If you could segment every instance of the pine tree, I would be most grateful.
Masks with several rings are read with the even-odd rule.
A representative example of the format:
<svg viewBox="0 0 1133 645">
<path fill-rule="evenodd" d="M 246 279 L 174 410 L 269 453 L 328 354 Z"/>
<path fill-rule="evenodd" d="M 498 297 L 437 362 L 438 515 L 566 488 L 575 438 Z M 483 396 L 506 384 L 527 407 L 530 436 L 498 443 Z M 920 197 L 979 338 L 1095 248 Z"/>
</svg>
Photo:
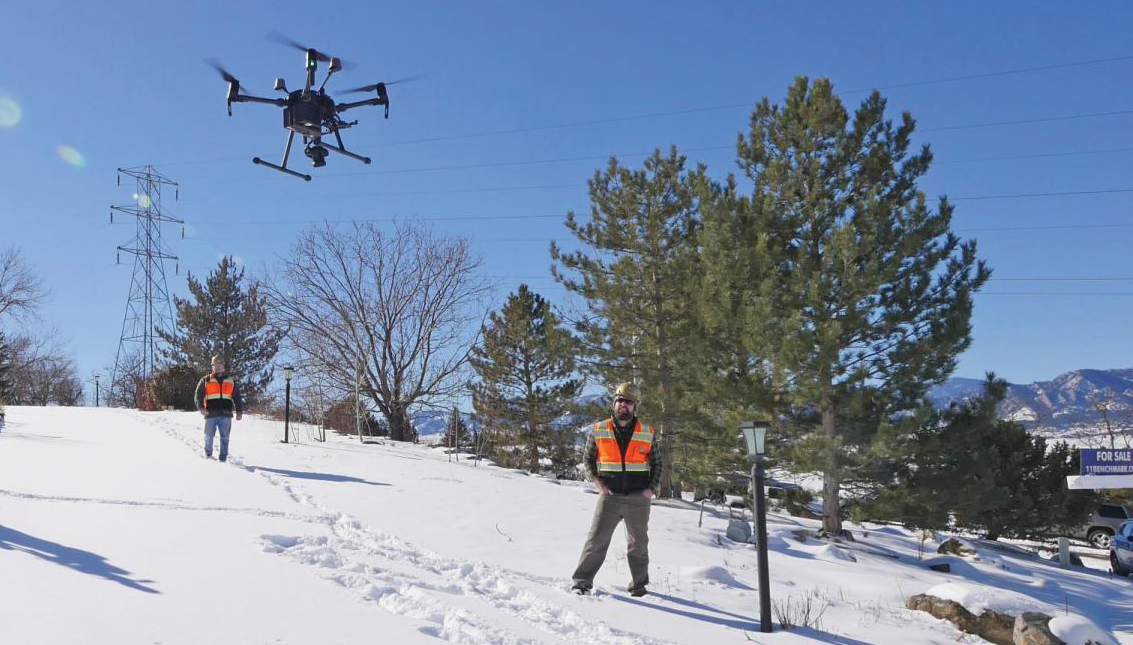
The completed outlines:
<svg viewBox="0 0 1133 645">
<path fill-rule="evenodd" d="M 186 278 L 192 299 L 173 298 L 177 314 L 177 328 L 175 333 L 161 333 L 162 338 L 169 346 L 166 355 L 167 365 L 177 368 L 170 375 L 194 374 L 190 387 L 195 387 L 197 379 L 208 370 L 213 354 L 224 358 L 227 372 L 239 380 L 248 408 L 262 400 L 273 374 L 271 362 L 278 350 L 282 333 L 269 325 L 264 299 L 260 294 L 258 285 L 253 283 L 244 288 L 244 269 L 237 269 L 231 257 L 225 256 L 203 284 L 191 274 Z M 180 393 L 185 384 L 179 384 L 172 389 Z"/>
<path fill-rule="evenodd" d="M 1007 383 L 988 373 L 982 396 L 939 410 L 930 410 L 921 413 L 916 431 L 909 436 L 892 486 L 883 491 L 871 505 L 872 514 L 898 519 L 910 527 L 940 530 L 949 528 L 982 532 L 989 540 L 1000 537 L 1039 538 L 1085 521 L 1099 498 L 1093 491 L 1068 491 L 1065 477 L 1078 473 L 1077 452 L 1062 441 L 1049 446 L 1044 438 L 1029 433 L 1020 423 L 999 418 L 997 409 L 1007 394 Z"/>
<path fill-rule="evenodd" d="M 14 352 L 4 333 L 0 330 L 0 406 L 10 401 L 15 396 L 14 385 L 12 381 L 12 368 L 14 357 Z"/>
<path fill-rule="evenodd" d="M 153 382 L 154 396 L 158 409 L 170 408 L 188 411 L 195 410 L 195 393 L 197 384 L 202 374 L 202 370 L 188 363 L 174 363 L 160 368 L 154 376 Z"/>
<path fill-rule="evenodd" d="M 859 458 L 885 420 L 919 405 L 923 392 L 952 373 L 957 357 L 970 343 L 972 295 L 991 274 L 977 257 L 975 241 L 962 242 L 949 230 L 953 206 L 943 197 L 932 210 L 916 184 L 933 159 L 927 146 L 910 155 L 914 119 L 906 112 L 897 127 L 885 119 L 886 101 L 875 91 L 850 118 L 828 80 L 798 78 L 781 107 L 762 99 L 751 116 L 749 134 L 738 137 L 737 162 L 754 186 L 750 196 L 739 196 L 733 179 L 718 189 L 704 215 L 705 301 L 714 303 L 717 315 L 705 322 L 716 333 L 731 335 L 734 355 L 749 357 L 734 373 L 775 393 L 776 412 L 791 411 L 807 430 L 783 455 L 797 467 L 815 467 L 824 474 L 824 530 L 841 532 L 839 497 L 842 483 L 868 477 L 871 464 Z"/>
<path fill-rule="evenodd" d="M 474 448 L 476 441 L 475 434 L 464 421 L 458 409 L 454 406 L 451 411 L 442 441 L 443 445 L 447 448 L 454 450 L 458 457 L 460 452 L 466 452 Z"/>
<path fill-rule="evenodd" d="M 590 314 L 578 322 L 587 370 L 612 389 L 621 381 L 635 381 L 644 393 L 640 413 L 659 433 L 663 472 L 659 497 L 669 497 L 674 487 L 674 465 L 687 466 L 696 463 L 695 455 L 710 443 L 696 433 L 709 429 L 712 418 L 702 414 L 706 404 L 700 382 L 706 363 L 706 337 L 696 319 L 694 304 L 700 260 L 696 241 L 700 223 L 698 211 L 698 186 L 705 181 L 703 166 L 686 172 L 685 158 L 673 147 L 667 156 L 658 151 L 645 160 L 643 170 L 623 167 L 612 157 L 605 171 L 597 171 L 588 183 L 591 201 L 590 221 L 583 223 L 572 213 L 567 213 L 566 224 L 586 249 L 568 253 L 552 245 L 552 258 L 560 265 L 551 269 L 558 280 L 585 299 Z"/>
<path fill-rule="evenodd" d="M 537 473 L 543 454 L 561 456 L 562 435 L 570 432 L 554 427 L 553 421 L 568 412 L 583 383 L 575 375 L 575 341 L 543 297 L 530 291 L 526 284 L 521 284 L 517 292 L 509 295 L 503 307 L 490 315 L 489 323 L 483 327 L 481 344 L 473 348 L 470 362 L 479 380 L 470 385 L 473 404 L 484 431 L 491 433 L 496 460 L 506 465 L 517 465 Z"/>
</svg>

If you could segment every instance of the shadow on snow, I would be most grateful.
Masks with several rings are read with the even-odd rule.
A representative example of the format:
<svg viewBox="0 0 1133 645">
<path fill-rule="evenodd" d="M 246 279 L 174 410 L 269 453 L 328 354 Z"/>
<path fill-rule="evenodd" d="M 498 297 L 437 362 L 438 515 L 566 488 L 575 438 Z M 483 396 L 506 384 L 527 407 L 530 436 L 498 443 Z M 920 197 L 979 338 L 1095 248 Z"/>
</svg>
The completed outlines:
<svg viewBox="0 0 1133 645">
<path fill-rule="evenodd" d="M 40 538 L 35 537 L 0 524 L 0 550 L 9 550 L 23 552 L 86 574 L 100 577 L 146 593 L 161 593 L 155 589 L 144 584 L 154 582 L 151 580 L 135 580 L 130 577 L 128 571 L 112 565 L 103 556 L 84 550 L 66 546 Z"/>
</svg>

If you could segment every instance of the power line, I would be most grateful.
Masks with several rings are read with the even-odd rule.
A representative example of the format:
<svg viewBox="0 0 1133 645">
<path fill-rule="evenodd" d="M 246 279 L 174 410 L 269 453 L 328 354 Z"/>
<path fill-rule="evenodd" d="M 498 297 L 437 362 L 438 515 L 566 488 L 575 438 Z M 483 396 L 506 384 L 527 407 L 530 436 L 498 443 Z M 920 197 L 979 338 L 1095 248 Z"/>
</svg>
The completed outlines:
<svg viewBox="0 0 1133 645">
<path fill-rule="evenodd" d="M 376 147 L 383 147 L 454 140 L 577 127 L 683 115 L 753 106 L 756 101 L 689 108 L 678 110 L 579 121 L 555 124 L 432 137 L 375 144 Z M 840 96 L 880 90 L 898 89 L 1038 72 L 1059 69 L 1133 60 L 1133 54 L 1114 57 L 1052 64 L 977 74 L 902 83 L 838 92 Z M 921 132 L 940 131 L 997 125 L 1007 125 L 1123 114 L 1123 112 L 1051 117 L 1040 119 L 1002 122 L 994 124 L 979 124 L 967 126 L 952 126 L 925 130 Z M 246 159 L 242 156 L 204 160 L 190 160 L 156 165 L 172 165 L 203 164 Z"/>
<path fill-rule="evenodd" d="M 927 81 L 904 83 L 877 87 L 878 90 L 898 89 L 911 87 L 996 77 L 1059 69 L 1129 60 L 1133 59 L 1133 54 L 1115 57 L 1057 64 L 1051 64 L 1033 67 L 961 76 L 941 78 Z M 872 90 L 855 90 L 848 93 L 858 93 Z"/>
<path fill-rule="evenodd" d="M 202 224 L 256 225 L 267 224 L 306 224 L 327 221 L 333 223 L 364 222 L 389 222 L 409 220 L 418 221 L 503 220 L 543 219 L 561 217 L 563 213 L 548 215 L 491 215 L 416 217 L 354 218 L 343 220 L 325 219 L 244 221 L 230 220 L 199 221 L 195 223 Z M 950 197 L 951 201 L 989 200 L 1109 194 L 1133 193 L 1133 188 L 1105 189 L 1077 191 L 1062 191 Z M 582 187 L 586 184 L 564 184 L 493 187 L 419 191 L 366 193 L 360 196 L 420 195 L 541 189 Z M 1101 227 L 1109 225 L 1097 225 Z"/>
<path fill-rule="evenodd" d="M 386 143 L 378 146 L 393 146 L 420 143 L 426 143 L 558 129 L 682 115 L 752 106 L 756 101 L 749 101 L 742 103 L 735 103 L 637 115 L 588 120 L 541 126 L 536 126 L 399 141 Z M 932 85 L 984 78 L 997 77 L 1055 69 L 1120 61 L 1133 59 L 1133 54 L 1119 57 L 1040 66 L 965 76 L 943 78 L 877 87 L 878 90 Z M 1094 115 L 1077 115 L 1065 117 L 1054 117 L 1029 121 L 1019 121 L 1003 122 L 999 125 L 1102 116 L 1109 114 L 1098 114 Z M 979 124 L 971 126 L 953 126 L 922 131 L 939 131 L 975 127 L 988 127 L 994 124 Z M 874 88 L 839 91 L 839 95 L 853 94 L 873 91 Z"/>
<path fill-rule="evenodd" d="M 939 132 L 966 129 L 975 129 L 979 128 L 1038 123 L 1058 121 L 1128 115 L 1133 114 L 1133 110 L 1116 111 L 1095 113 L 1086 113 L 1070 115 L 1015 120 L 948 126 L 920 129 L 919 132 Z"/>
<path fill-rule="evenodd" d="M 1133 147 L 1120 148 L 1102 149 L 1076 151 L 1068 151 L 1007 156 L 960 159 L 938 161 L 934 160 L 933 165 L 940 165 L 970 163 L 1019 160 L 1052 157 L 1073 156 L 1095 154 L 1127 152 L 1133 152 Z"/>
<path fill-rule="evenodd" d="M 1031 296 L 1133 296 L 1133 292 L 984 292 L 976 291 L 974 295 L 986 295 Z"/>
<path fill-rule="evenodd" d="M 1133 281 L 1133 277 L 1068 277 L 1064 278 L 1060 277 L 1040 277 L 1036 278 L 989 278 L 989 281 L 1008 281 L 1023 282 L 1046 281 L 1055 281 L 1059 282 L 1072 281 L 1095 282 L 1104 282 Z"/>
<path fill-rule="evenodd" d="M 1043 230 L 1091 229 L 1108 228 L 1133 228 L 1133 224 L 1076 224 L 1074 225 L 1023 226 L 1015 227 L 975 228 L 957 228 L 955 232 L 987 232 L 1010 231 Z"/>
<path fill-rule="evenodd" d="M 995 195 L 956 197 L 948 198 L 952 201 L 1006 199 L 1060 196 L 1091 195 L 1102 194 L 1109 194 L 1133 192 L 1133 188 L 1120 188 L 1118 189 L 1109 189 L 1078 191 L 1065 191 L 1033 193 L 1022 193 Z"/>
</svg>

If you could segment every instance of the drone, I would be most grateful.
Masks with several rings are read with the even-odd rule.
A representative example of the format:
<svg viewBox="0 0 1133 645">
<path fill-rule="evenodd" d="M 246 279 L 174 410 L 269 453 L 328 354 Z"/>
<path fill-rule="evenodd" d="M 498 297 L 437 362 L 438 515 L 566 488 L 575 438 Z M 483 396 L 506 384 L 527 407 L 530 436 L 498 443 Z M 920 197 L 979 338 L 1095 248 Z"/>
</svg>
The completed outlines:
<svg viewBox="0 0 1133 645">
<path fill-rule="evenodd" d="M 213 59 L 206 61 L 219 72 L 222 78 L 228 83 L 227 98 L 228 115 L 232 116 L 232 104 L 236 102 L 264 103 L 282 107 L 284 126 L 288 131 L 282 162 L 278 165 L 257 157 L 252 158 L 252 162 L 307 181 L 312 180 L 310 175 L 298 172 L 287 167 L 295 134 L 302 136 L 304 152 L 315 168 L 325 166 L 328 152 L 332 151 L 367 164 L 371 164 L 371 158 L 346 150 L 340 131 L 355 126 L 359 121 L 346 121 L 340 115 L 348 110 L 365 106 L 380 105 L 385 107 L 385 119 L 389 117 L 389 100 L 387 85 L 417 79 L 412 77 L 354 88 L 343 93 L 376 93 L 374 97 L 358 101 L 338 103 L 326 92 L 325 87 L 330 77 L 344 68 L 343 61 L 296 42 L 280 34 L 271 34 L 274 40 L 305 52 L 306 79 L 302 89 L 289 91 L 283 78 L 276 78 L 274 89 L 287 95 L 280 98 L 267 98 L 247 94 L 238 79 Z M 327 63 L 327 73 L 321 85 L 313 89 L 319 62 Z M 334 136 L 337 146 L 322 139 L 330 135 Z"/>
</svg>

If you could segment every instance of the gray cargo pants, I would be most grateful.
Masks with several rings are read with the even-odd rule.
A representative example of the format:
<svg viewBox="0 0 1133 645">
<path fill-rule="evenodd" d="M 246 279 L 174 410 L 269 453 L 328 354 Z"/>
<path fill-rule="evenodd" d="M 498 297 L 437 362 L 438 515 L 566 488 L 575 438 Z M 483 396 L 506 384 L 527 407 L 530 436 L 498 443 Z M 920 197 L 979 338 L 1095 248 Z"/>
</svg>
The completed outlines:
<svg viewBox="0 0 1133 645">
<path fill-rule="evenodd" d="M 574 587 L 588 589 L 592 587 L 594 578 L 603 564 L 613 534 L 619 522 L 624 519 L 627 533 L 627 559 L 632 578 L 630 589 L 648 585 L 648 537 L 647 532 L 651 501 L 639 491 L 628 494 L 599 495 L 591 528 L 575 571 L 572 577 Z"/>
</svg>

